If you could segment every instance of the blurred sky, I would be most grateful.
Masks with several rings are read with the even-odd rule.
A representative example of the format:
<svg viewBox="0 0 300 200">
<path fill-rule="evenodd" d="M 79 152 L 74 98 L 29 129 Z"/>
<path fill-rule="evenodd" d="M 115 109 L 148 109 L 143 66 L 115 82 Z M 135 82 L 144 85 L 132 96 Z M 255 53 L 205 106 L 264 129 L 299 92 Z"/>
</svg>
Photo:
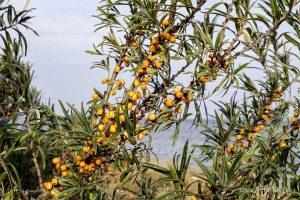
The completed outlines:
<svg viewBox="0 0 300 200">
<path fill-rule="evenodd" d="M 31 25 L 39 34 L 39 36 L 29 33 L 26 34 L 28 39 L 29 49 L 27 59 L 33 66 L 35 73 L 33 84 L 41 90 L 45 99 L 50 97 L 55 104 L 60 98 L 64 102 L 69 102 L 76 105 L 80 105 L 81 101 L 87 101 L 91 96 L 93 87 L 99 84 L 101 76 L 99 70 L 90 70 L 92 64 L 97 58 L 84 52 L 92 48 L 93 43 L 100 41 L 101 37 L 100 33 L 94 33 L 94 26 L 98 21 L 91 15 L 96 14 L 96 10 L 99 0 L 31 0 L 29 8 L 37 8 L 32 13 L 35 17 L 32 21 Z M 25 0 L 13 0 L 12 2 L 20 8 L 25 5 Z"/>
</svg>

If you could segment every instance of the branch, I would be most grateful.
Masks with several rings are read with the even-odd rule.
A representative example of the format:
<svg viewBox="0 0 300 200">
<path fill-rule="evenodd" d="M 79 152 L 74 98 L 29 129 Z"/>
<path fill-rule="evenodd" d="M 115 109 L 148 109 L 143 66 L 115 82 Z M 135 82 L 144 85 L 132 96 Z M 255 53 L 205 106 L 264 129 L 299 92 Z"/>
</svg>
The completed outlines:
<svg viewBox="0 0 300 200">
<path fill-rule="evenodd" d="M 254 41 L 247 47 L 245 47 L 240 51 L 234 54 L 233 56 L 229 57 L 229 60 L 233 58 L 234 59 L 235 59 L 239 56 L 252 49 L 258 44 L 263 41 L 263 40 L 269 36 L 271 36 L 279 27 L 289 16 L 290 12 L 291 14 L 292 9 L 295 5 L 296 1 L 294 0 L 293 4 L 289 9 L 278 22 L 265 33 L 263 34 Z M 228 52 L 229 55 L 232 52 Z"/>
<path fill-rule="evenodd" d="M 193 8 L 191 13 L 182 20 L 176 25 L 175 24 L 173 31 L 174 29 L 174 32 L 178 31 L 178 30 L 191 20 L 198 11 L 200 11 L 201 7 L 205 4 L 207 0 L 197 0 L 197 6 L 194 8 Z"/>
<path fill-rule="evenodd" d="M 33 158 L 32 159 L 34 163 L 36 171 L 38 178 L 39 184 L 41 189 L 43 189 L 43 182 L 41 170 L 39 166 L 39 163 L 37 157 L 38 157 L 35 152 L 35 145 L 33 139 L 31 142 L 32 156 Z M 30 123 L 30 115 L 29 110 L 25 112 L 26 114 L 26 126 L 27 130 L 30 134 L 31 130 Z"/>
</svg>

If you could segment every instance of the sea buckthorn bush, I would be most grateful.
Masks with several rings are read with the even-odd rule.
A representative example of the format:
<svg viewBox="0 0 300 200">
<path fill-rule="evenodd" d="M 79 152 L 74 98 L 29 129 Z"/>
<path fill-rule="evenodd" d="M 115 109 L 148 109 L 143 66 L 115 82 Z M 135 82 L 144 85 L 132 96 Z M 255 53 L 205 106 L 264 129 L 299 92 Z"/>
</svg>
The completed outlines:
<svg viewBox="0 0 300 200">
<path fill-rule="evenodd" d="M 39 111 L 32 120 L 43 121 L 43 125 L 34 129 L 36 133 L 41 133 L 38 140 L 31 139 L 33 148 L 33 158 L 40 188 L 38 198 L 47 199 L 229 199 L 299 199 L 299 133 L 300 129 L 299 72 L 298 60 L 299 46 L 299 4 L 297 0 L 268 1 L 234 0 L 212 2 L 204 0 L 161 1 L 155 0 L 130 0 L 112 1 L 102 0 L 95 16 L 99 21 L 95 30 L 107 33 L 93 49 L 87 52 L 98 57 L 93 67 L 99 74 L 99 83 L 92 92 L 90 102 L 78 109 L 70 104 L 66 106 L 60 102 L 63 115 L 57 115 L 51 107 L 44 109 L 44 120 L 40 119 Z M 186 141 L 182 153 L 174 155 L 172 162 L 168 165 L 158 164 L 153 160 L 151 143 L 153 134 L 175 127 L 174 135 L 169 140 L 177 141 L 180 132 L 181 123 L 193 118 L 193 125 L 199 127 L 199 141 L 195 146 Z M 29 116 L 26 131 L 31 133 Z M 43 160 L 41 169 L 37 159 L 40 156 Z"/>
</svg>

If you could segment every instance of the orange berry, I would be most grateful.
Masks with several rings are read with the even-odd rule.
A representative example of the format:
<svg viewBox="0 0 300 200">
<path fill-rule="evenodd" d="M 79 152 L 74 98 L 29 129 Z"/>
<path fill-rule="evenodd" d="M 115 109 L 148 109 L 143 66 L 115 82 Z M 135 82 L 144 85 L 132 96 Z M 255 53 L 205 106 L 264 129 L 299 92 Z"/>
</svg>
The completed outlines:
<svg viewBox="0 0 300 200">
<path fill-rule="evenodd" d="M 97 114 L 100 116 L 103 115 L 103 111 L 104 112 L 102 108 L 100 106 L 97 110 Z"/>
<path fill-rule="evenodd" d="M 168 19 L 165 18 L 162 22 L 162 25 L 165 27 L 169 26 L 169 22 Z"/>
<path fill-rule="evenodd" d="M 90 147 L 88 146 L 86 146 L 82 148 L 82 151 L 85 153 L 89 153 L 90 151 Z"/>
<path fill-rule="evenodd" d="M 161 68 L 162 65 L 160 61 L 156 60 L 154 63 L 155 67 L 157 68 Z"/>
<path fill-rule="evenodd" d="M 52 188 L 53 187 L 51 182 L 47 182 L 43 183 L 43 188 L 47 190 L 51 190 Z"/>
<path fill-rule="evenodd" d="M 262 123 L 260 126 L 259 124 L 259 128 L 261 131 L 265 129 L 265 127 Z"/>
<path fill-rule="evenodd" d="M 130 58 L 127 56 L 125 56 L 124 59 L 125 62 L 130 62 Z"/>
<path fill-rule="evenodd" d="M 295 125 L 296 123 L 297 125 L 298 121 L 297 117 L 293 116 L 291 119 L 291 123 Z"/>
<path fill-rule="evenodd" d="M 143 68 L 139 68 L 138 70 L 137 68 L 137 73 L 139 74 L 143 74 L 144 73 L 144 69 Z"/>
<path fill-rule="evenodd" d="M 152 70 L 150 67 L 147 67 L 146 69 L 146 73 L 149 74 L 151 74 Z"/>
<path fill-rule="evenodd" d="M 165 101 L 165 105 L 168 107 L 172 107 L 174 104 L 173 100 L 169 98 L 168 97 Z"/>
<path fill-rule="evenodd" d="M 120 66 L 116 66 L 114 70 L 117 74 L 118 73 L 121 71 L 121 67 Z"/>
<path fill-rule="evenodd" d="M 136 145 L 137 143 L 136 139 L 134 138 L 130 141 L 132 145 Z"/>
<path fill-rule="evenodd" d="M 133 91 L 129 91 L 128 93 L 128 97 L 131 98 L 134 94 L 134 92 Z"/>
<path fill-rule="evenodd" d="M 58 185 L 58 179 L 54 178 L 51 179 L 51 184 L 55 186 Z"/>
<path fill-rule="evenodd" d="M 155 121 L 156 119 L 156 115 L 153 113 L 149 115 L 148 118 L 150 121 Z"/>
<path fill-rule="evenodd" d="M 159 36 L 162 37 L 164 33 L 164 31 L 162 30 L 159 31 Z"/>
<path fill-rule="evenodd" d="M 128 62 L 123 63 L 125 64 L 125 67 L 129 67 L 130 65 L 130 63 Z"/>
<path fill-rule="evenodd" d="M 98 159 L 96 159 L 95 163 L 97 164 L 95 165 L 100 165 L 102 161 L 101 160 L 99 157 Z"/>
<path fill-rule="evenodd" d="M 115 134 L 117 130 L 115 125 L 111 125 L 109 129 L 110 133 L 114 134 L 114 132 Z"/>
<path fill-rule="evenodd" d="M 171 37 L 172 36 L 168 33 L 167 32 L 164 36 L 164 39 L 170 41 Z"/>
<path fill-rule="evenodd" d="M 152 63 L 155 59 L 154 56 L 150 55 L 148 55 L 147 57 Z"/>
<path fill-rule="evenodd" d="M 108 83 L 108 79 L 107 78 L 103 78 L 101 81 L 102 84 L 107 84 Z"/>
<path fill-rule="evenodd" d="M 63 164 L 62 166 L 61 164 L 60 170 L 63 171 L 67 170 L 67 165 Z"/>
<path fill-rule="evenodd" d="M 137 137 L 138 140 L 142 140 L 144 137 L 145 136 L 141 133 L 139 133 L 138 132 Z"/>
<path fill-rule="evenodd" d="M 103 124 L 99 124 L 98 127 L 97 127 L 100 132 L 104 131 L 105 129 L 105 125 Z"/>
<path fill-rule="evenodd" d="M 120 122 L 125 122 L 125 116 L 124 115 L 120 115 L 119 118 Z"/>
<path fill-rule="evenodd" d="M 149 49 L 151 53 L 152 52 L 153 53 L 157 51 L 155 50 L 157 50 L 155 45 L 150 45 Z"/>
<path fill-rule="evenodd" d="M 68 176 L 68 171 L 62 171 L 61 174 L 62 177 L 64 177 Z"/>
<path fill-rule="evenodd" d="M 254 132 L 257 133 L 260 131 L 260 126 L 255 126 L 253 129 Z"/>
<path fill-rule="evenodd" d="M 251 141 L 255 138 L 254 137 L 253 133 L 249 133 L 248 136 L 248 140 Z"/>
<path fill-rule="evenodd" d="M 140 86 L 142 90 L 146 90 L 147 88 L 147 84 L 144 82 L 142 82 Z"/>
<path fill-rule="evenodd" d="M 131 110 L 133 106 L 133 105 L 130 101 L 128 104 L 128 109 Z"/>
<path fill-rule="evenodd" d="M 136 101 L 137 100 L 137 96 L 138 95 L 134 94 L 133 95 L 131 98 L 132 101 Z"/>
<path fill-rule="evenodd" d="M 52 163 L 55 164 L 55 165 L 60 163 L 61 161 L 61 159 L 59 158 L 53 158 Z"/>
<path fill-rule="evenodd" d="M 133 84 L 136 88 L 137 87 L 141 84 L 140 83 L 139 79 L 135 78 Z"/>
<path fill-rule="evenodd" d="M 59 163 L 58 164 L 57 163 L 55 167 L 57 170 L 61 170 L 60 169 L 61 164 Z"/>
<path fill-rule="evenodd" d="M 115 112 L 113 111 L 109 111 L 108 114 L 108 118 L 112 120 L 115 118 Z"/>
<path fill-rule="evenodd" d="M 92 99 L 95 100 L 99 100 L 99 95 L 96 93 L 95 92 L 92 96 Z"/>
<path fill-rule="evenodd" d="M 144 77 L 143 80 L 145 83 L 149 83 L 151 80 L 152 79 L 148 76 L 146 77 Z"/>
<path fill-rule="evenodd" d="M 158 37 L 153 37 L 151 41 L 152 44 L 155 45 L 159 43 L 159 41 Z"/>
<path fill-rule="evenodd" d="M 199 81 L 201 84 L 205 84 L 207 80 L 206 76 L 203 75 L 199 77 Z"/>
<path fill-rule="evenodd" d="M 145 68 L 149 66 L 149 61 L 147 60 L 143 60 L 142 63 L 143 67 L 145 67 Z"/>
<path fill-rule="evenodd" d="M 137 99 L 140 99 L 142 97 L 142 93 L 139 91 L 136 92 Z"/>
<path fill-rule="evenodd" d="M 85 161 L 81 161 L 79 165 L 80 167 L 84 168 L 86 166 L 86 162 Z"/>
<path fill-rule="evenodd" d="M 237 136 L 236 140 L 239 141 L 241 141 L 243 139 L 243 135 L 239 135 L 241 134 L 237 135 Z"/>
<path fill-rule="evenodd" d="M 77 161 L 81 161 L 82 160 L 81 156 L 76 156 L 75 159 Z"/>
<path fill-rule="evenodd" d="M 176 37 L 172 36 L 171 35 L 170 41 L 171 43 L 175 43 L 176 41 Z"/>
<path fill-rule="evenodd" d="M 287 144 L 283 141 L 282 140 L 279 144 L 280 149 L 282 149 L 286 148 Z"/>
<path fill-rule="evenodd" d="M 177 99 L 181 99 L 183 95 L 184 94 L 180 91 L 178 92 L 176 92 L 175 95 Z"/>
</svg>

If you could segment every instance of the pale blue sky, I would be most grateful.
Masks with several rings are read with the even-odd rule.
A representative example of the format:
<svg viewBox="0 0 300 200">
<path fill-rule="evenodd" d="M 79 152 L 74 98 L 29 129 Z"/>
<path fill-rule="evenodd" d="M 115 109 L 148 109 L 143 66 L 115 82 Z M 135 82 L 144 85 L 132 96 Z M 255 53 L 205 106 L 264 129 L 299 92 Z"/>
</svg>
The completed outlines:
<svg viewBox="0 0 300 200">
<path fill-rule="evenodd" d="M 50 98 L 54 102 L 60 99 L 65 102 L 69 102 L 78 105 L 83 101 L 89 100 L 94 86 L 99 85 L 101 76 L 99 70 L 90 70 L 91 65 L 97 58 L 86 53 L 85 50 L 91 49 L 94 42 L 100 41 L 101 37 L 100 33 L 93 33 L 94 27 L 97 21 L 92 16 L 96 11 L 98 0 L 91 0 L 87 1 L 79 0 L 31 0 L 30 5 L 31 8 L 36 8 L 31 15 L 37 16 L 32 21 L 32 27 L 39 33 L 39 37 L 27 32 L 26 36 L 28 39 L 29 49 L 27 59 L 32 64 L 35 71 L 35 77 L 33 82 L 42 92 L 44 98 Z M 23 6 L 26 0 L 14 0 L 13 3 Z"/>
</svg>

